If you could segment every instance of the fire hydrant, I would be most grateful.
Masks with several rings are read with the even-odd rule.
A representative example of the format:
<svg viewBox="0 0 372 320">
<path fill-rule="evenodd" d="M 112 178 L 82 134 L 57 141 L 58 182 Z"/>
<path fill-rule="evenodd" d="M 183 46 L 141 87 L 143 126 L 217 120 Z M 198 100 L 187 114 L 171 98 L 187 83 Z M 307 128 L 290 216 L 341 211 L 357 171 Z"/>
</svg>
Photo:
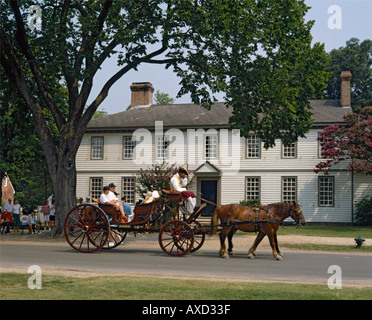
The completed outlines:
<svg viewBox="0 0 372 320">
<path fill-rule="evenodd" d="M 365 242 L 365 239 L 360 236 L 358 236 L 358 237 L 354 239 L 356 243 L 356 248 L 362 248 L 360 247 L 364 244 L 362 243 Z"/>
</svg>

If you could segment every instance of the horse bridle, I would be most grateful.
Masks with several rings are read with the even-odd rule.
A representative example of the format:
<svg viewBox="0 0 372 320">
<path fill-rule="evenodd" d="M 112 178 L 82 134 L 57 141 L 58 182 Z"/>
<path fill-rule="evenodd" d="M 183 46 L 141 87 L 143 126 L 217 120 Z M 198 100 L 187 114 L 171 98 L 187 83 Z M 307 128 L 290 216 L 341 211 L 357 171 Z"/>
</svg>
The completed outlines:
<svg viewBox="0 0 372 320">
<path fill-rule="evenodd" d="M 297 209 L 295 205 L 294 204 L 290 212 L 290 215 L 295 221 L 298 228 L 302 223 L 301 224 L 301 220 L 304 220 L 303 216 L 301 217 L 298 217 L 302 214 L 303 215 L 303 214 L 301 210 Z M 292 213 L 295 213 L 296 218 L 292 216 Z"/>
</svg>

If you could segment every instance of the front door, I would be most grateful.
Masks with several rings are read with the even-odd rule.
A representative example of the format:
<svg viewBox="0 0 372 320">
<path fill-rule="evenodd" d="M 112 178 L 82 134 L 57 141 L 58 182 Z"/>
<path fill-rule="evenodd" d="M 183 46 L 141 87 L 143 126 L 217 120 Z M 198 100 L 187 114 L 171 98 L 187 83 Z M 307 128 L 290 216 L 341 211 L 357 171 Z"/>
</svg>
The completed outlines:
<svg viewBox="0 0 372 320">
<path fill-rule="evenodd" d="M 217 204 L 217 180 L 201 180 L 201 196 L 202 198 Z M 207 203 L 207 205 L 203 210 L 201 215 L 205 217 L 213 216 L 212 215 L 215 209 L 215 206 Z"/>
</svg>

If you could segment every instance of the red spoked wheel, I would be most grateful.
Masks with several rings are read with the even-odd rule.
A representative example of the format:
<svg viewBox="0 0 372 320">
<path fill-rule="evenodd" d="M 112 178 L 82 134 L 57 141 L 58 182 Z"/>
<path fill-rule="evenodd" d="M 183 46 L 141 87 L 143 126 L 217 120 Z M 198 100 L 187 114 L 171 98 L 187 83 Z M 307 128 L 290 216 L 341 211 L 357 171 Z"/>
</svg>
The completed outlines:
<svg viewBox="0 0 372 320">
<path fill-rule="evenodd" d="M 194 221 L 189 224 L 193 231 L 194 239 L 193 247 L 192 248 L 190 252 L 194 252 L 201 248 L 205 240 L 206 234 L 206 228 L 203 228 L 199 222 L 198 221 Z"/>
<path fill-rule="evenodd" d="M 84 205 L 79 205 L 70 210 L 65 219 L 64 230 L 65 237 L 70 246 L 79 252 L 88 253 L 94 252 L 102 248 L 107 241 L 110 231 L 110 223 L 105 213 L 99 208 L 91 204 L 82 204 Z"/>
<path fill-rule="evenodd" d="M 186 223 L 182 221 L 178 220 L 174 220 L 165 224 L 160 231 L 159 236 L 159 244 L 163 251 L 169 255 L 174 256 L 182 256 L 188 253 L 193 248 L 194 238 L 193 232 L 190 226 Z"/>
</svg>

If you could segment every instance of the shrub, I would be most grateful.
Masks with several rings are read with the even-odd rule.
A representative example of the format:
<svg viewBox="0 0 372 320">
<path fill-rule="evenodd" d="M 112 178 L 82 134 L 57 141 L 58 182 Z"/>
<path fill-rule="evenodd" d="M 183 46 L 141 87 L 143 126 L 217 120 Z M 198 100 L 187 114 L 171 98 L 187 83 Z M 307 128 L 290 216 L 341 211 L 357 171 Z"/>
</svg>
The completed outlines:
<svg viewBox="0 0 372 320">
<path fill-rule="evenodd" d="M 253 206 L 257 205 L 260 206 L 261 204 L 259 199 L 252 199 L 248 200 L 244 200 L 240 201 L 240 204 L 244 206 Z"/>
<path fill-rule="evenodd" d="M 366 196 L 355 205 L 356 210 L 355 211 L 355 215 L 356 223 L 362 225 L 372 225 L 372 196 Z"/>
</svg>

